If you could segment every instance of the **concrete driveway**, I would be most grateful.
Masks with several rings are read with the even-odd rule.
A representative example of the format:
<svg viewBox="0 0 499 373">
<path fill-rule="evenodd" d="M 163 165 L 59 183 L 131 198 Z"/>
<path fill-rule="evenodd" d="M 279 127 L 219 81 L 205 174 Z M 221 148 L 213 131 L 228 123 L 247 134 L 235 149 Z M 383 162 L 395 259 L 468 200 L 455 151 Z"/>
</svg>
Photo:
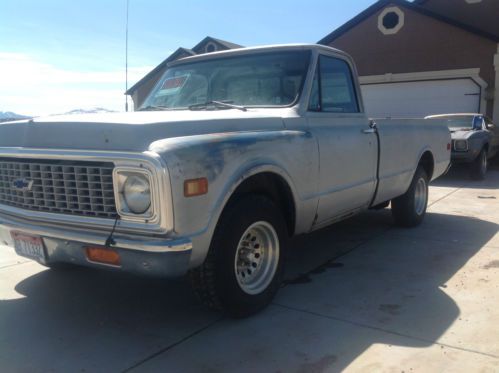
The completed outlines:
<svg viewBox="0 0 499 373">
<path fill-rule="evenodd" d="M 289 254 L 286 282 L 272 305 L 262 313 L 246 320 L 232 320 L 202 308 L 194 297 L 185 279 L 167 282 L 87 269 L 62 272 L 48 270 L 35 263 L 16 256 L 11 249 L 0 247 L 0 372 L 72 371 L 79 372 L 159 371 L 164 372 L 314 372 L 346 370 L 352 372 L 442 372 L 499 371 L 499 171 L 491 171 L 486 182 L 470 182 L 464 175 L 453 173 L 438 181 L 431 188 L 431 207 L 422 227 L 409 230 L 392 227 L 389 209 L 367 213 L 312 235 L 295 239 Z"/>
</svg>

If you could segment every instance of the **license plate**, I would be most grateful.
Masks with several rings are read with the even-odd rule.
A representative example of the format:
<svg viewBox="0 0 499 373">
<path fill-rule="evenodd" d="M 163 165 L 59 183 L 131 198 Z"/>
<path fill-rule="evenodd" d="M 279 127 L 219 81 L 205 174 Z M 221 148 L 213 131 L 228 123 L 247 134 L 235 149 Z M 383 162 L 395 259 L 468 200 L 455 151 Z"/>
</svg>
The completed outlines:
<svg viewBox="0 0 499 373">
<path fill-rule="evenodd" d="M 41 262 L 45 262 L 45 253 L 43 241 L 41 237 L 33 236 L 18 232 L 11 232 L 12 237 L 14 241 L 14 245 L 16 253 L 22 256 L 31 258 Z"/>
</svg>

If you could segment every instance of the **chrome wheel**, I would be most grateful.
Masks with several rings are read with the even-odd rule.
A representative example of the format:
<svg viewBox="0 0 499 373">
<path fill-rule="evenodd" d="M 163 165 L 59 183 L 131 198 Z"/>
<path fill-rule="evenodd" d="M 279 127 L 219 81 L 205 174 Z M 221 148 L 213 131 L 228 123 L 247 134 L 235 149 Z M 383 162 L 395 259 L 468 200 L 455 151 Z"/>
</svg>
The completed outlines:
<svg viewBox="0 0 499 373">
<path fill-rule="evenodd" d="M 414 201 L 415 205 L 415 211 L 417 215 L 422 215 L 424 212 L 426 207 L 428 195 L 427 194 L 427 187 L 426 182 L 424 178 L 420 178 L 417 183 L 415 189 Z"/>
<path fill-rule="evenodd" d="M 251 225 L 243 234 L 238 244 L 235 257 L 235 272 L 238 283 L 241 289 L 247 294 L 254 295 L 262 293 L 269 285 L 272 281 L 276 272 L 278 266 L 280 253 L 278 236 L 271 224 L 263 221 L 259 221 Z"/>
</svg>

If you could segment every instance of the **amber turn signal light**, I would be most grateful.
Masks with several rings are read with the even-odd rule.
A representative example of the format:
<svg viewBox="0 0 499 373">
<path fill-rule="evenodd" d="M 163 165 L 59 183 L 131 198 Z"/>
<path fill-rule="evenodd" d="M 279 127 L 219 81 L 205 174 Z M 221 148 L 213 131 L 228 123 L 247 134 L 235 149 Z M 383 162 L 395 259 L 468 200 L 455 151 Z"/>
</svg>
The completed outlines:
<svg viewBox="0 0 499 373">
<path fill-rule="evenodd" d="M 200 178 L 196 179 L 186 180 L 184 183 L 184 196 L 187 197 L 191 197 L 196 196 L 203 195 L 208 193 L 208 180 L 205 178 Z"/>
<path fill-rule="evenodd" d="M 99 263 L 117 266 L 121 265 L 120 264 L 120 258 L 119 254 L 115 251 L 108 249 L 100 247 L 86 247 L 86 256 L 89 261 Z"/>
</svg>

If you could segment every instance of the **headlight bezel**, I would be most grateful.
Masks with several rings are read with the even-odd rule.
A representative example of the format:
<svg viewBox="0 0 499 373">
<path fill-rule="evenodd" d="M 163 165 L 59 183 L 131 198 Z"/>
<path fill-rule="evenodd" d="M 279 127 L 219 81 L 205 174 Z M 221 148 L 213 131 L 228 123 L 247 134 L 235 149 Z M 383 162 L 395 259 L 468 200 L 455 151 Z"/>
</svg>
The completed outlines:
<svg viewBox="0 0 499 373">
<path fill-rule="evenodd" d="M 153 223 L 159 221 L 158 210 L 158 195 L 152 174 L 148 169 L 141 167 L 115 167 L 113 174 L 113 178 L 116 208 L 118 215 L 124 220 L 147 223 Z M 138 176 L 143 177 L 149 182 L 150 198 L 150 204 L 148 209 L 143 213 L 135 213 L 131 210 L 126 201 L 124 190 L 126 182 L 130 176 Z"/>
</svg>

